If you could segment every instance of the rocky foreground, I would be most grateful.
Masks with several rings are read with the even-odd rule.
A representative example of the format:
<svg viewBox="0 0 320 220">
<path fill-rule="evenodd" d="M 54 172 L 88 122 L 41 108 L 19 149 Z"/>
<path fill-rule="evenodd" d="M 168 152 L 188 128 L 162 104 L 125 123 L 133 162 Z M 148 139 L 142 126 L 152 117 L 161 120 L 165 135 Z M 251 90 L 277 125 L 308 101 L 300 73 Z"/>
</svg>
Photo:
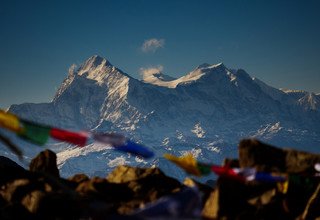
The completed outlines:
<svg viewBox="0 0 320 220">
<path fill-rule="evenodd" d="M 288 174 L 288 188 L 284 191 L 277 183 L 255 182 L 255 181 L 244 183 L 223 177 L 219 177 L 213 186 L 198 183 L 191 179 L 186 179 L 183 184 L 176 180 L 167 176 L 157 168 L 137 168 L 125 166 L 119 166 L 105 178 L 95 177 L 91 178 L 81 173 L 67 179 L 60 178 L 56 163 L 56 155 L 48 150 L 44 151 L 31 161 L 29 170 L 26 170 L 6 157 L 0 156 L 0 219 L 153 219 L 157 218 L 180 219 L 308 219 L 320 219 L 320 178 L 314 167 L 315 163 L 320 163 L 320 154 L 314 154 L 288 149 L 280 149 L 267 145 L 255 140 L 242 140 L 239 145 L 239 159 L 226 159 L 224 163 L 231 167 L 253 167 L 259 171 Z"/>
</svg>

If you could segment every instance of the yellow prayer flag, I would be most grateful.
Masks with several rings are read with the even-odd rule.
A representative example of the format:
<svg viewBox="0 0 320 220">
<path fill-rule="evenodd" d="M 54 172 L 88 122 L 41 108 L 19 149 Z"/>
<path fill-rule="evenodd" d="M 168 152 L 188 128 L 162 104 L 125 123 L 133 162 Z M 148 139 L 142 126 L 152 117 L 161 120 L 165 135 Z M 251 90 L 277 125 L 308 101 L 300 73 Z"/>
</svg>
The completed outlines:
<svg viewBox="0 0 320 220">
<path fill-rule="evenodd" d="M 19 119 L 15 115 L 5 112 L 2 110 L 0 110 L 0 126 L 4 128 L 8 129 L 14 132 L 21 132 L 22 128 L 20 125 Z"/>
<path fill-rule="evenodd" d="M 278 191 L 283 194 L 286 194 L 288 190 L 289 184 L 289 180 L 287 180 L 283 182 L 278 182 L 277 185 Z"/>
<path fill-rule="evenodd" d="M 201 172 L 200 171 L 197 167 L 197 162 L 194 158 L 192 154 L 188 154 L 184 156 L 180 157 L 177 157 L 173 155 L 169 154 L 165 154 L 162 156 L 167 159 L 174 163 L 185 170 L 186 172 L 196 176 L 201 176 Z"/>
</svg>

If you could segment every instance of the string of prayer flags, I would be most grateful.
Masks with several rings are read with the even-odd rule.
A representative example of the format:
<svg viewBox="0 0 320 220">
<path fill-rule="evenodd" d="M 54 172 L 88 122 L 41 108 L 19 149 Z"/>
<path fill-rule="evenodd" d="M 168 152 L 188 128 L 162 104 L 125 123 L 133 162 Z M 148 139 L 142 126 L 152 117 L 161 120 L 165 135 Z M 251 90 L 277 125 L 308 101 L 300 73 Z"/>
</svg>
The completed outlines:
<svg viewBox="0 0 320 220">
<path fill-rule="evenodd" d="M 56 128 L 52 128 L 50 131 L 50 136 L 58 140 L 74 144 L 80 146 L 85 146 L 89 137 L 89 134 L 86 132 L 73 132 Z"/>
<path fill-rule="evenodd" d="M 154 153 L 150 150 L 144 146 L 141 145 L 136 143 L 129 140 L 127 140 L 123 145 L 119 146 L 115 146 L 115 150 L 126 152 L 140 156 L 147 159 L 153 157 L 154 155 Z"/>
<path fill-rule="evenodd" d="M 51 127 L 50 129 L 50 127 L 38 124 L 25 120 L 20 119 L 20 121 L 22 128 L 17 134 L 21 137 L 29 141 L 42 146 L 43 145 L 48 141 L 50 134 Z"/>
<path fill-rule="evenodd" d="M 231 168 L 227 166 L 209 165 L 210 164 L 198 163 L 191 153 L 181 157 L 177 157 L 173 155 L 169 154 L 162 155 L 167 159 L 183 169 L 188 173 L 193 175 L 198 176 L 208 175 L 212 170 L 216 174 L 223 177 L 230 178 L 242 182 L 256 180 L 254 181 L 273 182 L 284 182 L 288 179 L 283 176 L 278 176 L 270 174 L 271 173 L 258 172 L 253 168 Z"/>
<path fill-rule="evenodd" d="M 220 176 L 221 176 L 237 180 L 242 182 L 247 181 L 255 181 L 275 183 L 280 182 L 285 182 L 287 179 L 287 177 L 278 175 L 273 175 L 269 173 L 265 172 L 257 172 L 255 168 L 230 168 L 226 166 L 220 166 L 212 165 L 211 168 L 213 172 Z"/>
<path fill-rule="evenodd" d="M 153 152 L 147 148 L 141 145 L 127 139 L 123 135 L 103 133 L 101 134 L 85 132 L 74 132 L 66 130 L 51 127 L 39 124 L 29 121 L 21 119 L 14 115 L 0 110 L 0 126 L 15 132 L 19 135 L 18 136 L 33 143 L 40 145 L 44 145 L 48 140 L 50 136 L 58 140 L 68 142 L 80 146 L 85 146 L 88 140 L 91 135 L 93 136 L 94 140 L 111 145 L 117 150 L 126 152 L 130 153 L 146 158 L 150 158 L 154 156 Z"/>
<path fill-rule="evenodd" d="M 20 123 L 18 117 L 12 114 L 6 112 L 2 110 L 0 110 L 0 126 L 5 128 L 14 132 L 20 132 L 22 128 L 21 129 Z"/>
<path fill-rule="evenodd" d="M 200 164 L 198 165 L 197 161 L 195 159 L 192 154 L 187 154 L 183 156 L 179 157 L 169 154 L 164 154 L 163 157 L 174 163 L 178 166 L 185 170 L 186 172 L 196 176 L 200 176 L 209 174 L 208 171 L 208 170 L 205 164 Z"/>
</svg>

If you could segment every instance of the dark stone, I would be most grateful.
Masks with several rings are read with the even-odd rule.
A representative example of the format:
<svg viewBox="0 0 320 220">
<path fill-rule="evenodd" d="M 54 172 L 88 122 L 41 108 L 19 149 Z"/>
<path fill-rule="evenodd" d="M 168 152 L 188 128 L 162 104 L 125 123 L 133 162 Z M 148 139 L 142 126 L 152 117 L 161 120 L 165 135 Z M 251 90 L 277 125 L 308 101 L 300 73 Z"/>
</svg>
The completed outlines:
<svg viewBox="0 0 320 220">
<path fill-rule="evenodd" d="M 122 203 L 118 210 L 118 214 L 129 214 L 138 208 L 143 206 L 148 203 L 155 201 L 160 198 L 178 191 L 184 186 L 178 181 L 165 175 L 162 171 L 157 168 L 137 168 L 126 166 L 118 166 L 113 172 L 109 174 L 107 178 L 109 182 L 127 184 L 128 188 L 132 190 L 133 194 L 132 198 L 127 202 Z"/>
<path fill-rule="evenodd" d="M 73 176 L 68 178 L 68 181 L 66 183 L 68 186 L 74 190 L 82 183 L 89 180 L 90 179 L 87 175 L 83 174 L 77 174 Z"/>
<path fill-rule="evenodd" d="M 85 181 L 88 181 L 89 179 L 89 177 L 87 175 L 83 174 L 77 174 L 69 178 L 68 179 L 68 180 L 73 182 L 79 184 Z"/>
<path fill-rule="evenodd" d="M 2 185 L 9 181 L 11 181 L 17 178 L 19 178 L 23 177 L 27 175 L 27 171 L 22 167 L 15 162 L 3 156 L 0 156 L 0 185 Z"/>
<path fill-rule="evenodd" d="M 202 196 L 202 202 L 205 203 L 208 198 L 209 197 L 211 192 L 213 191 L 213 187 L 208 186 L 210 185 L 204 184 L 202 183 L 190 178 L 186 178 L 184 181 L 184 185 L 185 185 L 189 187 L 197 187 L 200 192 L 201 192 Z"/>
<path fill-rule="evenodd" d="M 0 208 L 0 219 L 3 220 L 24 219 L 22 220 L 35 220 L 39 219 L 28 211 L 25 207 L 20 204 L 16 203 L 9 203 L 4 206 Z"/>
<path fill-rule="evenodd" d="M 283 150 L 263 143 L 253 139 L 245 139 L 240 142 L 239 147 L 239 163 L 240 167 L 255 167 L 258 171 L 275 172 L 286 172 L 286 154 Z"/>
<path fill-rule="evenodd" d="M 158 175 L 165 176 L 161 170 L 157 168 L 142 168 L 132 167 L 123 165 L 117 167 L 107 176 L 107 180 L 110 182 L 117 183 L 121 183 L 128 182 L 144 178 L 144 177 L 152 175 Z"/>
<path fill-rule="evenodd" d="M 255 167 L 258 171 L 274 172 L 297 173 L 312 174 L 315 172 L 314 167 L 314 163 L 320 163 L 320 154 L 314 154 L 306 152 L 289 149 L 282 149 L 274 147 L 270 145 L 265 144 L 257 140 L 251 139 L 245 139 L 240 142 L 239 147 L 239 161 L 240 167 Z"/>
<path fill-rule="evenodd" d="M 320 218 L 320 183 L 319 183 L 315 191 L 309 199 L 307 204 L 301 217 L 301 219 L 306 220 L 312 219 L 316 219 Z"/>
<path fill-rule="evenodd" d="M 211 186 L 209 187 L 214 188 L 216 185 L 216 180 L 207 180 L 206 183 L 206 185 Z"/>
<path fill-rule="evenodd" d="M 50 175 L 54 177 L 59 177 L 59 171 L 57 167 L 56 160 L 56 154 L 53 152 L 49 150 L 45 150 L 45 151 L 40 152 L 31 162 L 29 167 L 30 171 L 35 172 L 39 172 L 47 174 L 45 175 Z"/>
<path fill-rule="evenodd" d="M 108 202 L 114 202 L 114 203 L 127 201 L 133 197 L 133 193 L 131 189 L 129 188 L 127 184 L 123 184 L 111 183 L 107 180 L 103 178 L 97 177 L 93 177 L 93 178 L 86 181 L 81 182 L 76 189 L 76 192 L 79 192 L 80 194 Z"/>
</svg>

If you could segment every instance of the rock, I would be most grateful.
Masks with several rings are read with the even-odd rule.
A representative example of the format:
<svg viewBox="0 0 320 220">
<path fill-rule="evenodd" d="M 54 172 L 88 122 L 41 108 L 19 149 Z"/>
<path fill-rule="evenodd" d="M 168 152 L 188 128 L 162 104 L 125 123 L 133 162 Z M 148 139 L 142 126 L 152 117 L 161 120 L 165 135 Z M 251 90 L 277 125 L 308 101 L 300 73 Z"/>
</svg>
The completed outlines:
<svg viewBox="0 0 320 220">
<path fill-rule="evenodd" d="M 45 196 L 46 195 L 45 192 L 39 190 L 35 190 L 25 195 L 21 200 L 21 204 L 31 213 L 36 213 L 39 211 L 39 207 L 42 201 L 42 200 Z"/>
<path fill-rule="evenodd" d="M 241 141 L 239 145 L 239 163 L 240 167 L 255 167 L 258 171 L 275 172 L 285 172 L 286 168 L 286 154 L 284 150 L 268 145 L 253 139 L 247 139 Z"/>
<path fill-rule="evenodd" d="M 126 184 L 133 192 L 133 196 L 131 200 L 122 204 L 118 209 L 118 214 L 129 214 L 136 209 L 142 207 L 146 204 L 155 201 L 163 196 L 169 195 L 180 190 L 182 188 L 182 184 L 178 181 L 165 175 L 164 173 L 157 168 L 137 168 L 126 166 L 118 166 L 113 172 L 108 175 L 107 179 L 109 182 Z"/>
<path fill-rule="evenodd" d="M 90 180 L 90 179 L 87 175 L 83 174 L 77 174 L 73 176 L 68 178 L 66 184 L 71 188 L 74 190 L 80 185 L 78 184 L 80 184 L 84 182 Z"/>
<path fill-rule="evenodd" d="M 197 187 L 197 189 L 201 192 L 202 196 L 202 202 L 205 203 L 208 198 L 213 190 L 213 188 L 206 184 L 201 183 L 195 180 L 190 178 L 186 178 L 183 183 L 185 185 L 189 187 Z"/>
<path fill-rule="evenodd" d="M 2 185 L 9 181 L 11 181 L 17 178 L 21 178 L 27 175 L 27 171 L 22 167 L 15 162 L 3 156 L 0 156 L 0 185 Z"/>
<path fill-rule="evenodd" d="M 239 145 L 239 159 L 240 167 L 253 167 L 260 171 L 271 172 L 288 173 L 288 191 L 284 194 L 276 193 L 274 189 L 268 192 L 264 192 L 256 198 L 250 200 L 249 203 L 258 208 L 260 214 L 262 213 L 269 218 L 274 218 L 271 216 L 265 214 L 269 211 L 275 210 L 284 218 L 295 218 L 302 214 L 306 206 L 309 199 L 316 190 L 319 180 L 312 177 L 315 173 L 314 165 L 320 162 L 320 155 L 291 149 L 281 149 L 260 142 L 256 140 L 249 139 L 241 141 Z"/>
<path fill-rule="evenodd" d="M 212 179 L 206 181 L 206 185 L 211 186 L 209 187 L 214 188 L 216 185 L 216 180 L 210 180 Z"/>
<path fill-rule="evenodd" d="M 204 204 L 204 207 L 201 214 L 204 219 L 216 219 L 218 218 L 219 204 L 219 194 L 218 196 L 219 191 L 217 190 L 213 190 L 210 194 L 208 198 Z"/>
<path fill-rule="evenodd" d="M 123 184 L 111 183 L 107 180 L 103 178 L 98 177 L 94 177 L 91 179 L 89 179 L 80 183 L 76 189 L 76 192 L 78 192 L 83 195 L 92 197 L 93 198 L 105 201 L 106 202 L 111 202 L 115 203 L 120 202 L 125 202 L 132 198 L 133 197 L 133 193 L 131 189 L 129 188 L 127 184 Z"/>
<path fill-rule="evenodd" d="M 319 183 L 315 191 L 309 199 L 307 204 L 300 218 L 301 220 L 316 219 L 320 218 L 320 183 Z"/>
<path fill-rule="evenodd" d="M 89 177 L 87 175 L 83 174 L 77 174 L 72 177 L 68 178 L 69 181 L 79 184 L 85 181 L 88 181 L 89 179 Z"/>
<path fill-rule="evenodd" d="M 29 167 L 30 171 L 35 172 L 39 172 L 51 175 L 51 176 L 59 178 L 59 171 L 57 167 L 56 161 L 56 157 L 57 158 L 55 153 L 49 150 L 45 150 L 45 151 L 40 152 L 31 162 Z"/>
<path fill-rule="evenodd" d="M 117 183 L 122 183 L 137 180 L 143 178 L 147 176 L 154 175 L 160 175 L 164 176 L 164 174 L 157 168 L 138 168 L 122 165 L 120 165 L 115 169 L 107 176 L 107 180 L 110 182 Z"/>
<path fill-rule="evenodd" d="M 251 139 L 245 139 L 240 142 L 239 147 L 239 161 L 240 167 L 255 167 L 258 171 L 275 172 L 302 173 L 309 174 L 315 173 L 314 164 L 320 163 L 320 154 L 314 154 L 306 152 L 289 149 L 282 149 L 274 147 L 270 145 L 265 144 L 257 140 Z"/>
<path fill-rule="evenodd" d="M 21 219 L 26 220 L 31 220 L 38 219 L 28 211 L 25 207 L 20 204 L 15 203 L 13 204 L 6 204 L 6 205 L 1 207 L 0 210 L 0 219 L 3 220 Z"/>
</svg>

